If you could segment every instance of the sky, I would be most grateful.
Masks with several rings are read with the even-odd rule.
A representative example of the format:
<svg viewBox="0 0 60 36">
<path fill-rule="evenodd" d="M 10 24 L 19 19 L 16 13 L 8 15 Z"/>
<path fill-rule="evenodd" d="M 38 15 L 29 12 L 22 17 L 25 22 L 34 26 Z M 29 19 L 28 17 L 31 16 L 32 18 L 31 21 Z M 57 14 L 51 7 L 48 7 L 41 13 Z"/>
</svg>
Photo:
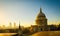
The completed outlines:
<svg viewBox="0 0 60 36">
<path fill-rule="evenodd" d="M 35 23 L 36 17 L 40 10 L 40 7 L 42 7 L 42 10 L 44 14 L 45 14 L 47 19 L 48 19 L 48 23 L 49 25 L 52 24 L 56 25 L 60 23 L 60 0 L 0 0 L 0 25 L 4 25 L 8 26 L 10 22 L 11 22 L 13 26 L 15 21 L 16 25 L 20 24 L 19 23 L 19 21 L 22 26 L 28 26 L 36 24 Z"/>
</svg>

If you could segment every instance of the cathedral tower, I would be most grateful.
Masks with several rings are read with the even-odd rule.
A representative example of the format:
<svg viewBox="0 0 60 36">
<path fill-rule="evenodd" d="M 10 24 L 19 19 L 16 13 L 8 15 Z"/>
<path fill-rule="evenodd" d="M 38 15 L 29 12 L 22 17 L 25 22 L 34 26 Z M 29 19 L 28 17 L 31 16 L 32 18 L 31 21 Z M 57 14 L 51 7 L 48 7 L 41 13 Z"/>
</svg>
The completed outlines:
<svg viewBox="0 0 60 36">
<path fill-rule="evenodd" d="M 22 31 L 21 26 L 19 21 L 19 25 L 18 36 L 21 36 L 22 35 Z"/>
</svg>

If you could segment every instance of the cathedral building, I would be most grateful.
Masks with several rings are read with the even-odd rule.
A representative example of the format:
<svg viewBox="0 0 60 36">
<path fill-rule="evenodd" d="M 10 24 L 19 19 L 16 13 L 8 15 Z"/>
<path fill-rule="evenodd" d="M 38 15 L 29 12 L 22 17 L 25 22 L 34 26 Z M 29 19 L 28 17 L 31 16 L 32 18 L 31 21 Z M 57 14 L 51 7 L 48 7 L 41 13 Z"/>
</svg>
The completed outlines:
<svg viewBox="0 0 60 36">
<path fill-rule="evenodd" d="M 46 26 L 47 24 L 47 19 L 45 15 L 42 11 L 42 8 L 40 8 L 40 11 L 36 18 L 36 24 L 40 26 Z"/>
<path fill-rule="evenodd" d="M 45 15 L 42 11 L 42 8 L 40 8 L 40 11 L 37 16 L 35 21 L 36 23 L 36 25 L 32 25 L 31 28 L 32 33 L 33 32 L 44 31 L 48 30 L 48 28 L 46 27 L 48 27 L 47 23 L 47 19 Z"/>
<path fill-rule="evenodd" d="M 47 19 L 45 15 L 42 11 L 42 8 L 40 8 L 40 12 L 38 14 L 36 18 L 36 23 L 38 27 L 41 27 L 39 28 L 43 31 L 47 29 Z"/>
</svg>

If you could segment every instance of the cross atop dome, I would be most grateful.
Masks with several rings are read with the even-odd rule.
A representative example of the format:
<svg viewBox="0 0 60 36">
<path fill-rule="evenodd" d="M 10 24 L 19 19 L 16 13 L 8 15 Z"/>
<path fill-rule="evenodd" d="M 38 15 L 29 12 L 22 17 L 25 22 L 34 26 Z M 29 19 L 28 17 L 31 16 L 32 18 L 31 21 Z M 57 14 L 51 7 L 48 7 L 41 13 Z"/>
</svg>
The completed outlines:
<svg viewBox="0 0 60 36">
<path fill-rule="evenodd" d="M 40 8 L 40 13 L 42 13 L 42 8 Z"/>
</svg>

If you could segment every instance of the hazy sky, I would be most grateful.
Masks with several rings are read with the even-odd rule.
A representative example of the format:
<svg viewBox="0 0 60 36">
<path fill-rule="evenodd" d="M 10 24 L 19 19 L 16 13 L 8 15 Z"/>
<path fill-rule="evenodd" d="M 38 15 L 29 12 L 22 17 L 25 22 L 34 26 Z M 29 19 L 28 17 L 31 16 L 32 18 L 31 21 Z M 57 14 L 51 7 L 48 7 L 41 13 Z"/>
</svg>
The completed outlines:
<svg viewBox="0 0 60 36">
<path fill-rule="evenodd" d="M 17 26 L 20 20 L 21 25 L 30 26 L 28 25 L 35 24 L 35 21 L 36 17 L 40 10 L 40 7 L 42 7 L 43 11 L 42 9 L 43 13 L 45 13 L 46 16 L 48 20 L 48 24 L 55 24 L 56 22 L 56 24 L 60 23 L 60 0 L 1 0 L 3 1 L 0 0 L 0 25 L 7 24 L 5 25 L 9 25 L 9 21 L 10 22 L 13 24 L 15 21 L 17 24 Z"/>
</svg>

